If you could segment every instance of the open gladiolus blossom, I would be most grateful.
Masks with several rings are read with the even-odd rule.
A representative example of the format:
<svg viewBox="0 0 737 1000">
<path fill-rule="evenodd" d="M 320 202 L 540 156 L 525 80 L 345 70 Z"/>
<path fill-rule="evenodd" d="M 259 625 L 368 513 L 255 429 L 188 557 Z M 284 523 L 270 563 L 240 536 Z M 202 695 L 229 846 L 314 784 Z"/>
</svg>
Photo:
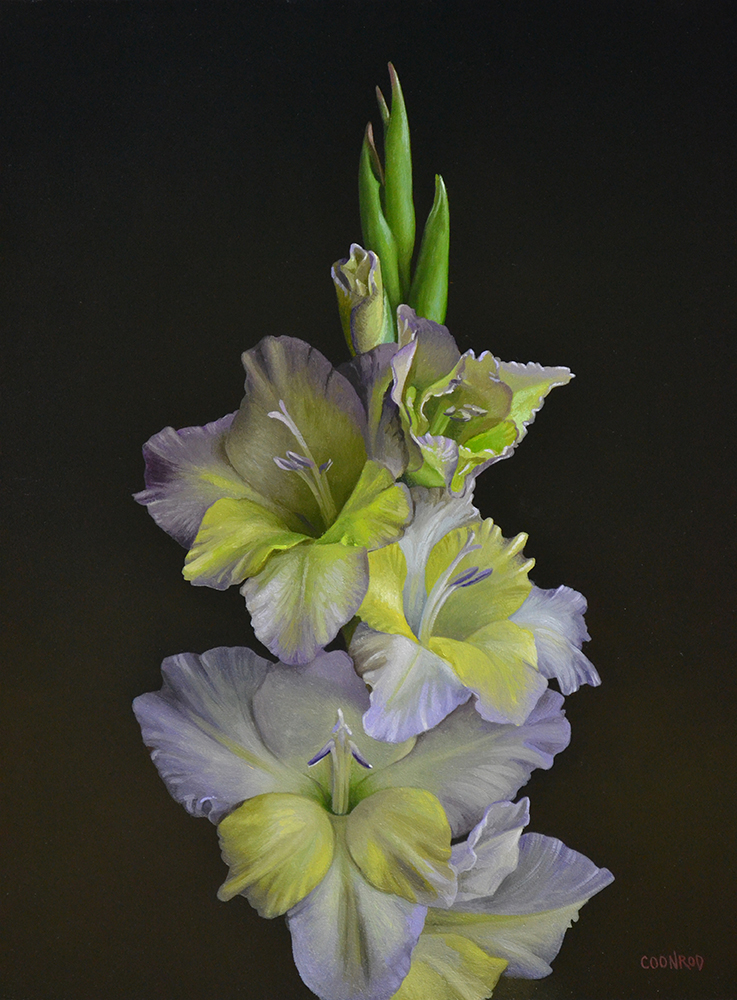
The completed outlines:
<svg viewBox="0 0 737 1000">
<path fill-rule="evenodd" d="M 566 585 L 547 591 L 534 586 L 524 533 L 510 539 L 473 505 L 477 476 L 515 451 L 551 389 L 572 379 L 568 368 L 501 361 L 488 351 L 461 353 L 444 323 L 448 283 L 448 198 L 441 178 L 416 256 L 408 122 L 400 84 L 391 66 L 392 106 L 378 93 L 385 133 L 383 164 L 368 127 L 360 160 L 359 187 L 364 241 L 331 268 L 350 357 L 338 368 L 303 340 L 275 332 L 244 352 L 245 395 L 237 411 L 203 426 L 161 430 L 145 444 L 145 489 L 136 495 L 158 524 L 187 549 L 182 573 L 190 583 L 220 590 L 239 584 L 254 632 L 278 663 L 245 648 L 220 648 L 166 659 L 162 690 L 138 697 L 133 706 L 147 747 L 171 795 L 191 813 L 215 823 L 227 872 L 217 895 L 223 902 L 242 895 L 263 918 L 286 917 L 296 966 L 305 984 L 322 1000 L 484 1000 L 502 975 L 535 979 L 549 974 L 566 932 L 584 903 L 613 879 L 610 873 L 554 839 L 522 831 L 529 821 L 529 801 L 515 798 L 535 768 L 548 769 L 570 738 L 562 697 L 601 680 L 584 652 L 586 599 Z"/>
</svg>

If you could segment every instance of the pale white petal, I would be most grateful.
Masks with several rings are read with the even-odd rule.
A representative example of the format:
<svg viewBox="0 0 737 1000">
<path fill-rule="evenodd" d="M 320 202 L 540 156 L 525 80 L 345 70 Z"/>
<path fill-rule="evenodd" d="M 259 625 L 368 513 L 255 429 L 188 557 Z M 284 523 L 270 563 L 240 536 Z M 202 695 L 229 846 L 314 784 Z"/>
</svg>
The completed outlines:
<svg viewBox="0 0 737 1000">
<path fill-rule="evenodd" d="M 294 769 L 315 777 L 319 772 L 307 764 L 329 740 L 340 710 L 346 723 L 352 732 L 352 739 L 363 758 L 375 768 L 384 766 L 397 758 L 400 748 L 371 738 L 363 732 L 362 716 L 369 706 L 369 697 L 365 684 L 358 676 L 348 655 L 340 650 L 320 654 L 309 664 L 301 666 L 274 665 L 254 696 L 253 715 L 265 743 L 277 758 Z M 354 768 L 356 778 L 363 774 L 362 768 L 356 764 Z"/>
<path fill-rule="evenodd" d="M 356 630 L 350 648 L 358 672 L 371 688 L 371 706 L 363 717 L 364 730 L 376 739 L 398 743 L 433 727 L 471 696 L 449 665 L 433 652 L 404 636 L 380 633 L 361 623 Z"/>
<path fill-rule="evenodd" d="M 471 832 L 466 841 L 453 848 L 452 865 L 459 873 L 457 894 L 454 903 L 459 904 L 481 897 L 492 896 L 506 877 L 517 868 L 519 860 L 519 842 L 522 831 L 529 821 L 529 800 L 525 798 L 516 804 L 506 801 L 494 803 L 488 807 L 482 819 Z"/>
<path fill-rule="evenodd" d="M 153 760 L 171 795 L 195 816 L 208 816 L 214 824 L 245 799 L 268 792 L 279 791 L 310 793 L 314 783 L 281 764 L 263 742 L 252 715 L 252 700 L 272 664 L 248 649 L 220 647 L 201 655 L 187 653 L 168 658 L 163 664 L 164 683 L 161 691 L 140 696 L 134 700 L 134 711 L 141 727 L 144 742 L 151 750 Z"/>
<path fill-rule="evenodd" d="M 582 643 L 590 639 L 583 616 L 587 606 L 585 598 L 575 590 L 562 586 L 554 590 L 545 590 L 534 587 L 519 610 L 510 616 L 510 620 L 533 633 L 538 656 L 538 670 L 544 677 L 557 679 L 563 694 L 567 695 L 577 690 L 581 684 L 599 685 L 601 681 L 596 669 L 581 650 Z"/>
<path fill-rule="evenodd" d="M 520 726 L 492 723 L 484 721 L 471 704 L 464 704 L 433 729 L 419 736 L 412 753 L 379 772 L 369 775 L 364 784 L 366 794 L 384 787 L 407 786 L 425 788 L 437 796 L 445 808 L 455 838 L 464 835 L 481 819 L 488 803 L 513 798 L 535 768 L 551 768 L 555 754 L 567 747 L 570 737 L 570 727 L 562 712 L 563 698 L 556 692 L 547 690 L 524 723 Z"/>
<path fill-rule="evenodd" d="M 566 931 L 577 918 L 580 907 L 614 879 L 608 869 L 600 869 L 584 856 L 568 848 L 558 840 L 537 834 L 526 834 L 519 841 L 519 865 L 504 881 L 493 896 L 460 904 L 451 911 L 432 911 L 443 929 L 464 934 L 490 954 L 508 960 L 507 975 L 541 979 L 552 971 L 549 964 L 559 951 Z"/>
<path fill-rule="evenodd" d="M 305 984 L 323 1000 L 390 1000 L 409 970 L 412 951 L 421 933 L 427 908 L 374 888 L 366 881 L 352 860 L 343 840 L 342 831 L 336 830 L 335 854 L 330 870 L 321 883 L 287 915 L 292 940 L 295 963 Z"/>
</svg>

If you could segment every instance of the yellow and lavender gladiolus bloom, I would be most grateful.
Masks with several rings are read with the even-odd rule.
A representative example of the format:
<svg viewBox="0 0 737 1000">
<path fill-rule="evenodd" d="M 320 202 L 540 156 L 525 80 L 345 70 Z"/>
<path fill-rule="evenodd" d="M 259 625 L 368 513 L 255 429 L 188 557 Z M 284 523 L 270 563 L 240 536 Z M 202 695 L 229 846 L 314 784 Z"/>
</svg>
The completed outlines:
<svg viewBox="0 0 737 1000">
<path fill-rule="evenodd" d="M 488 803 L 513 797 L 535 767 L 547 768 L 570 738 L 560 695 L 549 691 L 523 727 L 490 723 L 461 708 L 432 732 L 398 745 L 374 740 L 366 734 L 360 721 L 368 706 L 368 694 L 345 652 L 322 653 L 310 664 L 295 667 L 269 663 L 248 649 L 219 648 L 201 655 L 183 654 L 164 661 L 162 690 L 136 698 L 134 709 L 153 759 L 172 796 L 196 816 L 206 816 L 218 826 L 222 855 L 230 871 L 218 894 L 223 901 L 242 894 L 266 918 L 286 914 L 298 969 L 307 986 L 324 1000 L 389 1000 L 405 979 L 430 906 L 446 909 L 457 899 L 458 879 L 450 839 L 464 836 L 483 819 Z"/>
<path fill-rule="evenodd" d="M 406 478 L 411 484 L 446 488 L 460 494 L 488 466 L 511 455 L 526 433 L 552 387 L 567 384 L 573 376 L 568 368 L 545 368 L 535 363 L 502 362 L 486 351 L 477 358 L 471 350 L 462 355 L 447 328 L 418 316 L 409 306 L 401 305 L 397 315 L 399 348 L 392 360 L 393 377 L 392 398 L 398 407 L 411 452 Z"/>
<path fill-rule="evenodd" d="M 410 970 L 393 1000 L 486 1000 L 502 975 L 518 978 L 539 979 L 552 973 L 550 963 L 559 951 L 566 931 L 577 918 L 580 907 L 614 880 L 612 874 L 555 839 L 535 834 L 521 834 L 528 821 L 528 799 L 516 803 L 502 800 L 491 805 L 465 842 L 455 845 L 450 863 L 457 873 L 458 889 L 451 906 L 432 906 L 428 911 L 422 934 L 414 951 Z"/>
<path fill-rule="evenodd" d="M 349 647 L 359 673 L 371 688 L 371 706 L 363 721 L 367 732 L 379 739 L 398 742 L 431 728 L 472 697 L 476 710 L 489 721 L 522 725 L 542 695 L 551 677 L 557 678 L 565 694 L 575 690 L 581 683 L 600 684 L 598 673 L 579 648 L 588 637 L 583 619 L 584 597 L 567 587 L 550 592 L 535 588 L 527 576 L 534 562 L 522 556 L 526 534 L 507 541 L 491 520 L 481 520 L 468 497 L 454 497 L 440 490 L 412 489 L 415 514 L 401 541 L 369 555 L 370 585 L 358 614 L 361 620 Z"/>
<path fill-rule="evenodd" d="M 268 337 L 242 357 L 246 373 L 246 394 L 238 412 L 203 428 L 164 429 L 144 446 L 147 488 L 136 496 L 163 528 L 189 549 L 183 573 L 191 583 L 221 589 L 240 583 L 257 637 L 274 653 L 290 663 L 309 662 L 356 613 L 368 586 L 368 551 L 399 538 L 410 513 L 408 493 L 386 466 L 368 457 L 366 448 L 367 416 L 354 388 L 320 353 L 298 338 Z"/>
</svg>

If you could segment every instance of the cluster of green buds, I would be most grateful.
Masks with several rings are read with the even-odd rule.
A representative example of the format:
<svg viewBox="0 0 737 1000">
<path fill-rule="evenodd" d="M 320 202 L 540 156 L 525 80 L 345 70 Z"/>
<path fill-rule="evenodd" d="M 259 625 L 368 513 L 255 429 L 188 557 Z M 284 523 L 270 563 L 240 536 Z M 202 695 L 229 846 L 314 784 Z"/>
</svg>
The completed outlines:
<svg viewBox="0 0 737 1000">
<path fill-rule="evenodd" d="M 396 71 L 390 62 L 389 67 L 392 92 L 390 108 L 378 86 L 377 95 L 384 131 L 384 165 L 375 145 L 372 123 L 367 124 L 359 164 L 359 201 L 364 247 L 352 246 L 350 258 L 335 263 L 333 271 L 342 323 L 352 353 L 362 353 L 381 343 L 396 341 L 396 309 L 401 303 L 411 306 L 419 316 L 441 324 L 445 318 L 448 291 L 449 215 L 447 194 L 442 178 L 436 174 L 434 200 L 424 228 L 420 249 L 413 268 L 415 244 L 415 219 L 409 127 L 403 95 Z"/>
</svg>

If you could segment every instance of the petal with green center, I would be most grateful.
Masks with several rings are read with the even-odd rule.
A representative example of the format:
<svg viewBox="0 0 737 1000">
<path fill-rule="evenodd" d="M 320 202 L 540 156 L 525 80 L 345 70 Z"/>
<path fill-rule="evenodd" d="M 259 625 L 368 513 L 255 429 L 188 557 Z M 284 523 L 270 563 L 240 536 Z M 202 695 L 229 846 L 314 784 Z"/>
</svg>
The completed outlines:
<svg viewBox="0 0 737 1000">
<path fill-rule="evenodd" d="M 403 600 L 403 589 L 407 572 L 406 561 L 399 544 L 393 544 L 369 553 L 369 584 L 367 592 L 358 612 L 360 618 L 371 628 L 378 631 L 403 635 L 414 641 L 414 635 L 405 619 Z"/>
<path fill-rule="evenodd" d="M 470 698 L 470 693 L 445 660 L 417 642 L 414 638 L 377 632 L 362 624 L 356 629 L 350 649 L 357 671 L 371 688 L 371 706 L 364 716 L 363 723 L 367 733 L 377 739 L 393 742 L 403 741 L 436 725 L 451 712 Z"/>
<path fill-rule="evenodd" d="M 444 637 L 430 637 L 429 644 L 432 651 L 451 664 L 460 681 L 477 697 L 476 708 L 485 719 L 492 722 L 522 724 L 547 687 L 547 682 L 534 667 L 536 656 L 534 639 L 530 633 L 508 621 L 493 622 L 464 642 Z"/>
<path fill-rule="evenodd" d="M 374 461 L 367 461 L 353 491 L 340 512 L 336 521 L 319 540 L 321 544 L 339 543 L 345 546 L 360 546 L 369 549 L 377 549 L 398 539 L 411 512 L 408 488 L 402 484 L 395 484 L 393 475 L 387 468 Z"/>
<path fill-rule="evenodd" d="M 323 1000 L 389 1000 L 409 970 L 412 951 L 421 933 L 426 913 L 425 907 L 377 889 L 366 880 L 352 859 L 345 843 L 346 817 L 333 817 L 336 839 L 333 863 L 325 877 L 312 893 L 288 913 L 287 919 L 292 938 L 294 959 L 301 977 L 307 986 Z"/>
<path fill-rule="evenodd" d="M 414 508 L 414 515 L 398 545 L 406 560 L 406 585 L 403 578 L 400 585 L 404 587 L 404 610 L 409 624 L 414 634 L 418 634 L 427 595 L 425 587 L 425 568 L 429 553 L 444 536 L 454 529 L 480 521 L 479 512 L 473 505 L 470 492 L 462 497 L 453 496 L 445 490 L 412 487 L 411 492 Z M 382 631 L 398 631 L 393 629 L 368 623 Z M 371 566 L 372 579 L 375 569 Z"/>
<path fill-rule="evenodd" d="M 410 750 L 412 744 L 393 745 L 373 739 L 364 732 L 361 719 L 370 704 L 365 684 L 357 674 L 349 657 L 345 652 L 337 650 L 320 654 L 310 663 L 303 666 L 285 666 L 277 663 L 269 671 L 253 698 L 253 717 L 266 745 L 281 762 L 317 781 L 324 779 L 325 799 L 330 802 L 330 761 L 309 767 L 309 762 L 324 746 L 334 727 L 340 710 L 361 756 L 376 769 L 386 766 Z M 351 773 L 352 782 L 359 782 L 370 772 L 356 764 Z"/>
<path fill-rule="evenodd" d="M 449 488 L 454 479 L 459 461 L 459 448 L 457 443 L 451 439 L 443 436 L 435 436 L 428 433 L 420 436 L 415 435 L 415 440 L 421 451 L 423 462 L 419 469 L 412 472 L 409 476 L 412 485 L 429 488 Z"/>
<path fill-rule="evenodd" d="M 465 420 L 454 419 L 443 412 L 445 427 L 452 429 L 452 436 L 461 443 L 497 425 L 509 416 L 512 399 L 512 390 L 496 378 L 497 364 L 496 359 L 486 351 L 477 359 L 472 350 L 462 356 L 458 373 L 462 376 L 457 381 L 451 394 L 441 401 L 443 411 L 452 406 L 455 414 L 464 414 Z"/>
<path fill-rule="evenodd" d="M 460 574 L 472 567 L 493 570 L 489 576 L 468 586 L 460 587 L 451 594 L 438 613 L 432 628 L 432 633 L 462 640 L 479 627 L 493 621 L 504 620 L 521 607 L 532 587 L 527 574 L 534 564 L 533 560 L 524 558 L 521 552 L 527 540 L 527 535 L 523 533 L 509 540 L 503 538 L 500 530 L 490 518 L 469 527 L 457 529 L 447 534 L 432 550 L 427 561 L 426 586 L 428 594 L 440 577 L 458 556 L 473 534 L 472 543 L 481 548 L 470 552 L 454 567 L 454 574 Z"/>
<path fill-rule="evenodd" d="M 563 697 L 548 689 L 523 724 L 519 726 L 490 723 L 483 719 L 471 704 L 461 706 L 433 729 L 419 736 L 411 753 L 380 771 L 371 772 L 359 787 L 361 798 L 387 787 L 420 787 L 432 792 L 440 801 L 449 819 L 454 837 L 465 835 L 478 823 L 490 802 L 513 799 L 536 767 L 551 768 L 555 754 L 567 747 L 570 737 L 570 727 L 562 711 Z"/>
<path fill-rule="evenodd" d="M 215 648 L 201 655 L 182 654 L 166 659 L 161 667 L 164 681 L 161 691 L 144 694 L 134 700 L 134 711 L 141 727 L 144 744 L 151 749 L 152 759 L 173 798 L 195 816 L 207 816 L 214 824 L 244 800 L 263 793 L 288 791 L 314 795 L 320 791 L 312 780 L 281 761 L 266 744 L 254 720 L 251 706 L 256 693 L 274 665 L 246 648 Z M 293 714 L 298 706 L 291 704 Z"/>
<path fill-rule="evenodd" d="M 309 537 L 289 530 L 281 517 L 263 506 L 246 499 L 221 499 L 212 505 L 205 514 L 194 542 L 185 560 L 183 576 L 192 583 L 222 590 L 260 572 L 272 552 L 290 549 Z"/>
<path fill-rule="evenodd" d="M 334 838 L 332 825 L 325 809 L 314 801 L 299 795 L 274 793 L 252 797 L 222 821 L 218 828 L 223 859 L 230 868 L 228 877 L 218 892 L 218 898 L 225 901 L 239 894 L 244 894 L 262 917 L 271 918 L 285 913 L 311 892 L 325 876 L 332 862 Z"/>
<path fill-rule="evenodd" d="M 434 909 L 428 914 L 427 929 L 429 933 L 452 933 L 464 936 L 490 955 L 505 959 L 509 964 L 505 974 L 535 979 L 548 975 L 552 970 L 549 964 L 559 951 L 566 931 L 578 917 L 579 910 L 592 896 L 611 883 L 613 877 L 607 869 L 599 869 L 585 856 L 571 850 L 557 840 L 536 834 L 526 834 L 520 838 L 518 866 L 501 884 L 497 892 L 490 896 L 459 904 L 451 910 Z"/>
<path fill-rule="evenodd" d="M 261 642 L 285 663 L 300 664 L 310 662 L 318 653 L 356 613 L 365 595 L 368 584 L 368 560 L 366 550 L 339 544 L 318 544 L 310 541 L 286 551 L 273 554 L 260 573 L 246 580 L 241 590 L 252 618 L 254 632 Z"/>
<path fill-rule="evenodd" d="M 422 395 L 428 388 L 444 378 L 450 378 L 449 373 L 455 369 L 462 356 L 453 338 L 446 326 L 418 316 L 414 309 L 402 304 L 397 311 L 398 331 L 398 340 L 402 349 L 411 343 L 416 343 L 416 347 L 412 354 L 412 367 L 408 377 L 409 383 L 415 387 L 418 395 Z"/>
<path fill-rule="evenodd" d="M 429 905 L 439 900 L 449 906 L 456 893 L 456 876 L 449 864 L 451 853 L 451 830 L 439 800 L 429 792 L 415 788 L 390 788 L 376 793 L 361 801 L 348 816 L 346 827 L 346 842 L 352 858 L 367 880 L 377 889 L 400 896 L 414 903 Z"/>
<path fill-rule="evenodd" d="M 301 453 L 301 445 L 283 421 L 267 416 L 271 412 L 280 413 L 282 404 L 305 441 L 317 467 L 332 459 L 333 465 L 324 473 L 337 509 L 341 509 L 353 490 L 366 460 L 366 450 L 363 436 L 366 420 L 359 398 L 350 383 L 334 369 L 322 354 L 303 341 L 289 337 L 266 337 L 254 348 L 242 354 L 246 372 L 246 394 L 226 439 L 226 452 L 231 463 L 244 479 L 266 497 L 277 500 L 290 510 L 303 516 L 321 533 L 326 527 L 318 503 L 305 481 L 296 473 L 283 470 L 275 464 L 274 458 L 283 458 L 288 450 Z"/>
<path fill-rule="evenodd" d="M 393 1000 L 483 1000 L 489 997 L 508 964 L 506 960 L 491 956 L 467 938 L 459 934 L 449 933 L 436 933 L 427 931 L 422 934 L 413 954 L 410 970 L 399 989 L 394 995 Z"/>
</svg>

